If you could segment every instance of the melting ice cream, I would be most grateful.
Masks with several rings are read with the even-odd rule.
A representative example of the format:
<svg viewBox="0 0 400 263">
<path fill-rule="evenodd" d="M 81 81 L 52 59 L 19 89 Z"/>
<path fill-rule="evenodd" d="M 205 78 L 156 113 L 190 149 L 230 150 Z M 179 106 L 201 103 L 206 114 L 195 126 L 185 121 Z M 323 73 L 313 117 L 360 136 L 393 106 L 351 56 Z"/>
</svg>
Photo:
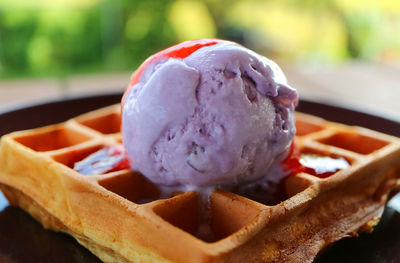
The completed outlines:
<svg viewBox="0 0 400 263">
<path fill-rule="evenodd" d="M 295 131 L 293 111 L 298 98 L 297 92 L 287 84 L 286 78 L 279 67 L 272 61 L 242 46 L 231 42 L 219 40 L 200 40 L 204 43 L 215 42 L 198 48 L 192 53 L 181 56 L 169 56 L 168 48 L 159 58 L 152 57 L 141 70 L 140 74 L 125 95 L 122 111 L 122 126 L 123 142 L 130 159 L 132 169 L 139 171 L 152 181 L 159 184 L 172 186 L 181 185 L 200 187 L 219 185 L 234 185 L 254 182 L 262 178 L 277 177 L 276 166 L 287 156 Z M 195 45 L 200 42 L 192 41 L 180 45 Z M 179 51 L 179 45 L 171 48 Z"/>
</svg>

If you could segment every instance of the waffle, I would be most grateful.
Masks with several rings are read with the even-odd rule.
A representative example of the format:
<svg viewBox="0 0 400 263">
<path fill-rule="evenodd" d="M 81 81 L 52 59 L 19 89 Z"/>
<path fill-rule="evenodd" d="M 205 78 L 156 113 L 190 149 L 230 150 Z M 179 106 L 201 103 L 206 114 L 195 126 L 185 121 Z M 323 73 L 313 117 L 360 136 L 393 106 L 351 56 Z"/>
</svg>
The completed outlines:
<svg viewBox="0 0 400 263">
<path fill-rule="evenodd" d="M 306 114 L 296 113 L 297 134 L 295 141 L 302 153 L 344 158 L 351 164 L 348 168 L 341 170 L 326 178 L 320 178 L 303 172 L 287 177 L 284 182 L 286 197 L 282 201 L 272 205 L 265 205 L 228 191 L 216 190 L 209 197 L 210 226 L 214 240 L 204 240 L 197 235 L 203 210 L 200 206 L 200 195 L 196 192 L 179 193 L 169 198 L 159 198 L 160 189 L 138 173 L 128 170 L 122 170 L 100 175 L 84 176 L 72 169 L 73 164 L 105 146 L 121 142 L 120 125 L 120 105 L 115 105 L 85 114 L 59 124 L 31 130 L 15 132 L 2 137 L 0 148 L 0 178 L 1 188 L 11 205 L 21 207 L 42 223 L 45 228 L 70 234 L 80 243 L 105 262 L 312 262 L 319 252 L 328 245 L 344 237 L 357 235 L 358 231 L 371 231 L 373 226 L 378 222 L 388 198 L 399 189 L 400 181 L 400 139 L 370 130 L 326 121 Z"/>
</svg>

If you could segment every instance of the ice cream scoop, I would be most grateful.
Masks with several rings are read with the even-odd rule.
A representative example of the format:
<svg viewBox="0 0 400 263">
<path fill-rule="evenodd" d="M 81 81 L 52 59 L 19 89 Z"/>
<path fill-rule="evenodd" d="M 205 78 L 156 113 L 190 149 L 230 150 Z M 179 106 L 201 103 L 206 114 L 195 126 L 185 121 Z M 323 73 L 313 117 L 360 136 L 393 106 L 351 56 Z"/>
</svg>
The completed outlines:
<svg viewBox="0 0 400 263">
<path fill-rule="evenodd" d="M 276 167 L 287 156 L 295 131 L 293 111 L 298 99 L 297 91 L 289 86 L 280 68 L 272 61 L 236 43 L 212 39 L 185 42 L 165 50 L 149 58 L 133 75 L 130 86 L 124 95 L 122 109 L 122 128 L 123 142 L 130 159 L 132 169 L 139 171 L 155 183 L 166 185 L 183 185 L 197 187 L 250 183 L 269 176 Z"/>
</svg>

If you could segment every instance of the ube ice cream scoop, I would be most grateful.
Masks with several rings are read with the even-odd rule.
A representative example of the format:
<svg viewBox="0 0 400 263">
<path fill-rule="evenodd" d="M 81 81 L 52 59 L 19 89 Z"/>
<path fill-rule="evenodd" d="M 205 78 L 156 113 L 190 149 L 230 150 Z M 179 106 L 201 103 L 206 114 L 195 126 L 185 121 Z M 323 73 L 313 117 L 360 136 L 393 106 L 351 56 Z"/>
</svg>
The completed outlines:
<svg viewBox="0 0 400 263">
<path fill-rule="evenodd" d="M 155 183 L 166 185 L 184 185 L 198 187 L 217 185 L 229 185 L 253 182 L 270 175 L 272 167 L 276 167 L 287 156 L 295 131 L 293 111 L 298 98 L 297 92 L 289 86 L 283 73 L 275 63 L 236 43 L 213 39 L 185 42 L 165 50 L 149 58 L 132 77 L 131 84 L 124 96 L 122 110 L 122 132 L 124 145 L 130 158 L 132 169 L 139 171 Z"/>
</svg>

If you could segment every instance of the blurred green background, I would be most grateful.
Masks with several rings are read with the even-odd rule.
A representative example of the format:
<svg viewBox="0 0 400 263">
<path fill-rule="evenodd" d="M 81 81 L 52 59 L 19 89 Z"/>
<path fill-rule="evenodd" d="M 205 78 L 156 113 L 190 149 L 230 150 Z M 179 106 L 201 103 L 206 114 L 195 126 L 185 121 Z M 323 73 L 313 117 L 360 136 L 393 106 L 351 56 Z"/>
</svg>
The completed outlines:
<svg viewBox="0 0 400 263">
<path fill-rule="evenodd" d="M 5 79 L 25 77 L 53 77 L 62 78 L 70 75 L 134 70 L 144 59 L 154 52 L 181 41 L 206 37 L 217 37 L 236 41 L 276 60 L 291 63 L 313 62 L 335 64 L 351 59 L 357 59 L 375 63 L 400 64 L 400 0 L 303 0 L 271 0 L 267 1 L 253 0 L 244 1 L 210 0 L 163 0 L 159 1 L 119 0 L 0 0 L 0 78 Z"/>
</svg>

